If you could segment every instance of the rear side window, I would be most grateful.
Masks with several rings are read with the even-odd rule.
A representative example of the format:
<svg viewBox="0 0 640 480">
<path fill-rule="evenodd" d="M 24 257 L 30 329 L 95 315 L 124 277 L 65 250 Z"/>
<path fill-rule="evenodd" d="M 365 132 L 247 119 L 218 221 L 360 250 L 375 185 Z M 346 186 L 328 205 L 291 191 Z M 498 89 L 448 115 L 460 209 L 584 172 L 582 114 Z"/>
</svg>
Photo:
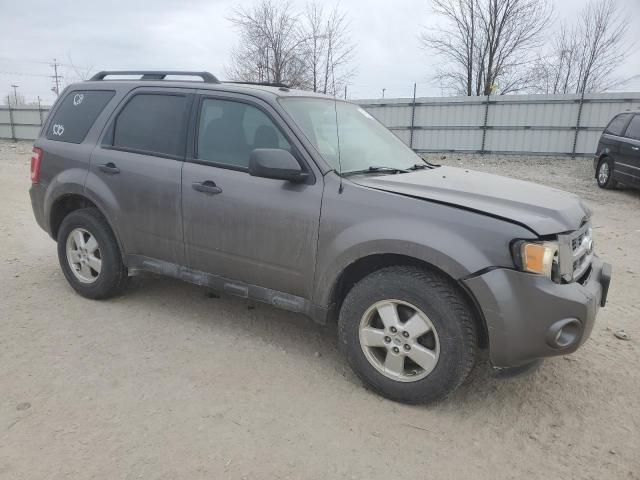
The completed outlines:
<svg viewBox="0 0 640 480">
<path fill-rule="evenodd" d="M 618 136 L 622 136 L 626 126 L 632 114 L 622 114 L 617 116 L 610 122 L 605 131 L 605 132 L 609 134 Z"/>
<path fill-rule="evenodd" d="M 627 129 L 626 136 L 627 137 L 637 140 L 640 140 L 640 115 L 635 115 L 631 121 Z"/>
<path fill-rule="evenodd" d="M 97 118 L 111 98 L 115 95 L 115 91 L 79 90 L 69 92 L 61 102 L 48 126 L 46 133 L 46 139 L 72 143 L 81 143 Z"/>
<path fill-rule="evenodd" d="M 184 95 L 162 94 L 138 94 L 131 98 L 116 119 L 113 134 L 113 146 L 117 148 L 150 154 L 157 154 L 172 157 L 182 157 L 184 153 L 187 113 L 189 105 L 188 97 Z"/>
</svg>

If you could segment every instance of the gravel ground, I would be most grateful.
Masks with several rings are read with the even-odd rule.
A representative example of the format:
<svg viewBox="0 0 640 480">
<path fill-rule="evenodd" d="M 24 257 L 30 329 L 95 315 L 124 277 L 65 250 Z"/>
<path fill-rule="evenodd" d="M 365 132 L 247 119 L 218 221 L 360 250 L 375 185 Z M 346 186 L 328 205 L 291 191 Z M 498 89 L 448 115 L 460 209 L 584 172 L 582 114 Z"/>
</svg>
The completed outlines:
<svg viewBox="0 0 640 480">
<path fill-rule="evenodd" d="M 467 478 L 640 479 L 640 348 L 639 305 L 640 257 L 634 249 L 640 244 L 640 193 L 629 191 L 600 191 L 595 185 L 588 160 L 448 156 L 440 162 L 542 182 L 581 194 L 593 208 L 597 250 L 615 267 L 609 305 L 600 315 L 591 339 L 574 355 L 547 360 L 533 375 L 509 380 L 493 378 L 485 365 L 478 368 L 473 378 L 448 399 L 436 405 L 412 407 L 389 402 L 363 389 L 336 350 L 335 329 L 318 327 L 303 317 L 235 298 L 210 296 L 203 288 L 152 276 L 137 279 L 124 297 L 102 302 L 88 301 L 73 293 L 59 270 L 53 241 L 35 224 L 27 194 L 30 144 L 0 142 L 0 355 L 0 479 L 124 478 L 191 479 L 207 478 L 290 479 Z M 624 329 L 631 339 L 618 341 L 613 332 Z"/>
</svg>

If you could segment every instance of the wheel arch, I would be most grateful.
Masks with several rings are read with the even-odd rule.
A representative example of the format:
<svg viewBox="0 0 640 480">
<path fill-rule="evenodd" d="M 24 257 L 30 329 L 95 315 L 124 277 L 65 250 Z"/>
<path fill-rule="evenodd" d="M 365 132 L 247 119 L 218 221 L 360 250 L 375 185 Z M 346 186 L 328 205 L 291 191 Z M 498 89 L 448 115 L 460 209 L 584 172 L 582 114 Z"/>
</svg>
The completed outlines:
<svg viewBox="0 0 640 480">
<path fill-rule="evenodd" d="M 57 237 L 60 226 L 65 217 L 74 211 L 85 208 L 95 208 L 105 220 L 109 226 L 115 237 L 123 260 L 125 259 L 123 247 L 117 231 L 102 209 L 88 197 L 80 193 L 68 193 L 59 196 L 51 204 L 48 217 L 50 234 L 53 239 L 57 241 Z"/>
<path fill-rule="evenodd" d="M 356 283 L 368 275 L 380 269 L 392 266 L 411 266 L 435 272 L 446 277 L 452 281 L 460 294 L 468 303 L 473 313 L 474 320 L 478 329 L 479 347 L 484 348 L 488 347 L 488 336 L 487 325 L 481 308 L 476 298 L 465 285 L 437 266 L 422 259 L 403 254 L 389 253 L 376 253 L 359 258 L 348 265 L 341 271 L 338 277 L 331 287 L 330 293 L 329 318 L 335 320 L 346 296 Z"/>
</svg>

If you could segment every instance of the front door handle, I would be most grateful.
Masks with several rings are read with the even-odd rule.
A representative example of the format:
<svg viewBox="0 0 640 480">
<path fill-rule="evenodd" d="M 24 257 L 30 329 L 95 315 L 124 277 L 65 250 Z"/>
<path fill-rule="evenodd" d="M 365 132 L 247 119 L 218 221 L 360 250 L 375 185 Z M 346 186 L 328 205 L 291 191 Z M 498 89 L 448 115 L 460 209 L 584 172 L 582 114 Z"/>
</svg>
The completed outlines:
<svg viewBox="0 0 640 480">
<path fill-rule="evenodd" d="M 212 195 L 222 193 L 222 189 L 215 184 L 215 182 L 207 180 L 209 181 L 197 182 L 192 183 L 192 188 L 197 191 L 205 193 Z"/>
<path fill-rule="evenodd" d="M 111 175 L 120 173 L 119 167 L 118 169 L 115 164 L 111 162 L 110 162 L 101 165 L 100 164 L 98 168 L 103 172 Z"/>
<path fill-rule="evenodd" d="M 632 146 L 631 149 L 635 151 L 636 151 L 640 150 L 640 147 L 634 146 Z"/>
</svg>

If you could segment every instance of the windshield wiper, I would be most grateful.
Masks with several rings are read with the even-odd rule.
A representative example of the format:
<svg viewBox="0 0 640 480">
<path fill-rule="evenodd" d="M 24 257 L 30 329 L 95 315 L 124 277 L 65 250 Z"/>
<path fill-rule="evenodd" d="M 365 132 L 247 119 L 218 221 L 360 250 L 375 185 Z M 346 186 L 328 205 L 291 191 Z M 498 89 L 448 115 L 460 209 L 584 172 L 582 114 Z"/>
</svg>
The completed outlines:
<svg viewBox="0 0 640 480">
<path fill-rule="evenodd" d="M 408 173 L 409 170 L 393 167 L 381 166 L 370 166 L 364 170 L 359 170 L 347 172 L 343 173 L 343 175 L 349 175 L 369 173 L 383 172 L 396 173 Z"/>
<path fill-rule="evenodd" d="M 373 172 L 382 171 L 386 171 L 400 173 L 407 173 L 408 171 L 409 170 L 392 167 L 382 166 L 370 166 L 367 171 Z"/>
<path fill-rule="evenodd" d="M 419 170 L 427 168 L 431 168 L 425 163 L 421 164 L 415 164 L 411 167 L 408 168 L 412 171 Z"/>
</svg>

